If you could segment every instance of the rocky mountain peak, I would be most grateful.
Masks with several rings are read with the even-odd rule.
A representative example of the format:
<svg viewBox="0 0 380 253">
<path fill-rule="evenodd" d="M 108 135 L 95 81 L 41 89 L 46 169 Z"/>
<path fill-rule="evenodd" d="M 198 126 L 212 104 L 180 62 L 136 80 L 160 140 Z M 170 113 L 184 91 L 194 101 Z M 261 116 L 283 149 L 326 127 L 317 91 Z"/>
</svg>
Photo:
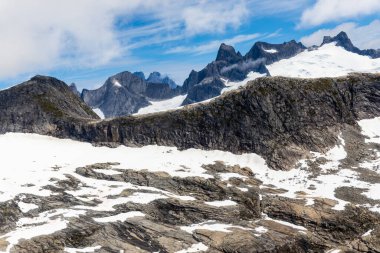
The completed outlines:
<svg viewBox="0 0 380 253">
<path fill-rule="evenodd" d="M 174 89 L 178 86 L 171 78 L 166 75 L 163 75 L 159 72 L 156 71 L 152 72 L 146 80 L 149 83 L 166 84 L 167 84 L 171 87 L 170 88 Z"/>
<path fill-rule="evenodd" d="M 146 79 L 145 74 L 141 71 L 137 71 L 139 72 L 135 72 L 133 73 L 134 75 L 139 77 L 144 80 Z"/>
<path fill-rule="evenodd" d="M 240 60 L 241 60 L 242 56 L 238 54 L 232 46 L 222 43 L 219 48 L 216 59 L 216 61 L 224 61 L 232 63 L 234 63 Z"/>
<path fill-rule="evenodd" d="M 360 55 L 368 56 L 372 58 L 380 58 L 380 50 L 370 49 L 361 50 L 355 46 L 354 45 L 348 36 L 344 31 L 341 32 L 333 37 L 329 36 L 325 36 L 321 45 L 322 46 L 326 44 L 335 42 L 337 47 L 338 46 L 342 47 L 346 50 Z"/>
<path fill-rule="evenodd" d="M 355 48 L 348 36 L 345 32 L 341 31 L 340 33 L 333 37 L 329 36 L 324 36 L 323 40 L 322 45 L 335 42 L 338 43 L 335 45 L 343 47 L 349 51 Z"/>
<path fill-rule="evenodd" d="M 76 95 L 79 97 L 80 97 L 80 92 L 79 92 L 75 83 L 71 83 L 69 86 L 70 90 Z"/>
<path fill-rule="evenodd" d="M 271 64 L 274 62 L 284 59 L 290 58 L 296 55 L 307 48 L 301 43 L 291 39 L 291 41 L 280 44 L 274 44 L 263 42 L 256 42 L 250 50 L 244 57 L 247 60 L 253 60 L 264 59 L 265 64 Z"/>
</svg>

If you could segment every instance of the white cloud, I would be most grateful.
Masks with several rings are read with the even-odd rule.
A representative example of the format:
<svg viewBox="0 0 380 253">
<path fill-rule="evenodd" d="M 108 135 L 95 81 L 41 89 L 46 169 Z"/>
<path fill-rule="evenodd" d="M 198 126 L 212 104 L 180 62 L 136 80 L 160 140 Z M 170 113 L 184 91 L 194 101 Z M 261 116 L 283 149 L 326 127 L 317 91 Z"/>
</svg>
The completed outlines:
<svg viewBox="0 0 380 253">
<path fill-rule="evenodd" d="M 0 0 L 0 32 L 1 36 L 0 45 L 0 79 L 10 78 L 21 74 L 53 70 L 59 68 L 75 68 L 101 66 L 109 63 L 118 58 L 128 56 L 128 50 L 144 46 L 150 37 L 150 42 L 160 43 L 182 39 L 186 36 L 212 32 L 221 33 L 228 27 L 238 27 L 245 15 L 244 1 L 232 4 L 228 1 L 204 0 L 199 1 L 193 0 L 186 1 L 164 0 L 136 0 L 132 1 L 116 0 L 99 1 L 87 0 L 68 0 L 62 1 L 40 0 Z M 142 21 L 147 21 L 148 25 L 133 28 L 129 30 L 122 31 L 115 25 L 119 20 L 131 28 L 134 17 Z M 218 18 L 217 13 L 225 16 Z M 152 39 L 152 35 L 161 34 Z"/>
<path fill-rule="evenodd" d="M 207 43 L 195 46 L 185 47 L 186 46 L 181 46 L 170 49 L 166 51 L 167 54 L 184 53 L 194 53 L 200 55 L 200 54 L 204 54 L 212 52 L 216 52 L 216 51 L 222 43 L 224 43 L 230 45 L 235 46 L 238 44 L 256 39 L 261 36 L 261 34 L 255 33 L 254 34 L 238 35 L 232 38 L 221 40 L 216 40 L 208 42 Z"/>
<path fill-rule="evenodd" d="M 376 49 L 380 48 L 380 20 L 375 20 L 367 25 L 360 26 L 357 24 L 352 22 L 346 23 L 341 24 L 334 28 L 330 29 L 322 29 L 315 32 L 310 35 L 301 38 L 301 42 L 307 46 L 317 45 L 321 44 L 323 40 L 323 36 L 336 36 L 339 32 L 344 31 L 348 34 L 349 38 L 352 40 L 353 44 L 361 49 Z"/>
<path fill-rule="evenodd" d="M 44 74 L 62 69 L 68 73 L 72 70 L 85 70 L 111 66 L 116 62 L 125 61 L 133 61 L 134 50 L 152 45 L 178 46 L 179 42 L 189 41 L 192 36 L 203 34 L 223 34 L 231 29 L 238 29 L 246 20 L 256 16 L 270 15 L 298 10 L 309 0 L 285 0 L 280 3 L 269 0 L 188 0 L 184 1 L 172 0 L 98 0 L 67 0 L 63 1 L 41 0 L 0 0 L 0 80 L 9 80 L 38 73 Z M 219 47 L 220 41 L 212 41 L 202 46 L 192 48 L 198 55 Z M 248 40 L 252 34 L 234 38 L 238 40 Z M 225 41 L 230 44 L 239 43 L 238 41 Z"/>
<path fill-rule="evenodd" d="M 113 19 L 117 12 L 117 1 L 110 0 L 109 4 L 98 1 L 83 0 L 79 1 L 71 0 L 60 1 L 38 0 L 31 1 L 25 0 L 2 0 L 0 7 L 0 32 L 1 36 L 0 45 L 0 77 L 10 77 L 22 73 L 43 70 L 65 65 L 72 61 L 79 65 L 99 65 L 108 62 L 122 52 L 120 45 L 117 41 L 113 28 Z"/>
<path fill-rule="evenodd" d="M 187 8 L 183 11 L 182 15 L 185 22 L 186 32 L 191 35 L 201 33 L 223 33 L 227 27 L 231 27 L 236 28 L 240 26 L 242 21 L 247 17 L 248 11 L 247 7 L 244 1 L 239 2 L 231 5 L 230 3 L 223 1 L 212 0 L 210 1 L 199 1 L 199 4 Z"/>
<path fill-rule="evenodd" d="M 317 26 L 326 23 L 333 21 L 338 21 L 346 19 L 369 15 L 379 13 L 380 9 L 380 0 L 318 0 L 312 7 L 307 9 L 303 12 L 299 26 L 300 28 Z"/>
</svg>

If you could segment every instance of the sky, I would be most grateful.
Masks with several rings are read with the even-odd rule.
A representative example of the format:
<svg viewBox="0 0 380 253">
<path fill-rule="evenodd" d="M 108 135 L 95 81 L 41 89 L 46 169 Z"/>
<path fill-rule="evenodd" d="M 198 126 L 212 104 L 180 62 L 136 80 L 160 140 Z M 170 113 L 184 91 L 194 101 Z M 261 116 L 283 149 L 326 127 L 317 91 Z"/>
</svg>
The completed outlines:
<svg viewBox="0 0 380 253">
<path fill-rule="evenodd" d="M 256 41 L 280 43 L 294 39 L 308 46 L 320 44 L 324 35 L 335 35 L 341 31 L 347 32 L 353 43 L 361 49 L 380 48 L 380 0 L 195 0 L 22 0 L 0 0 L 0 90 L 27 80 L 37 74 L 54 76 L 68 83 L 75 82 L 80 89 L 84 88 L 93 89 L 102 85 L 108 77 L 123 71 L 143 71 L 147 76 L 150 72 L 158 71 L 169 76 L 181 85 L 192 69 L 199 70 L 215 59 L 219 47 L 222 42 L 232 45 L 244 55 Z"/>
</svg>

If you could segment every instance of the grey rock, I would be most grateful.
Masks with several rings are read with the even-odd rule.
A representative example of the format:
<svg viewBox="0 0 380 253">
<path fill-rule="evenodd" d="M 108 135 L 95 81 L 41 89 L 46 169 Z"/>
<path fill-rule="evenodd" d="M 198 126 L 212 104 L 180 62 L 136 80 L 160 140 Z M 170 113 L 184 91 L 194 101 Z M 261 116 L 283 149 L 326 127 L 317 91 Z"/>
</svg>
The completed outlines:
<svg viewBox="0 0 380 253">
<path fill-rule="evenodd" d="M 151 104 L 148 100 L 159 100 L 171 98 L 181 93 L 178 88 L 172 89 L 169 84 L 163 82 L 159 83 L 149 83 L 142 78 L 141 71 L 136 75 L 129 72 L 125 71 L 108 78 L 104 85 L 95 90 L 90 90 L 84 89 L 81 96 L 84 101 L 92 108 L 100 108 L 106 118 L 125 116 L 138 112 L 138 110 Z"/>
<path fill-rule="evenodd" d="M 264 65 L 268 65 L 280 60 L 290 58 L 298 54 L 307 48 L 302 43 L 298 42 L 298 43 L 294 40 L 291 41 L 282 43 L 283 44 L 272 44 L 264 42 L 257 42 L 244 57 L 247 60 L 252 60 L 263 59 Z M 268 51 L 273 49 L 273 52 Z"/>
<path fill-rule="evenodd" d="M 105 116 L 108 118 L 132 114 L 137 112 L 141 108 L 149 105 L 147 98 L 143 95 L 147 88 L 146 81 L 129 72 L 122 72 L 109 78 L 108 78 L 104 85 L 95 90 L 83 90 L 82 95 L 83 100 L 92 108 L 100 108 Z"/>
<path fill-rule="evenodd" d="M 145 74 L 144 73 L 140 71 L 141 72 L 135 72 L 133 73 L 134 75 L 139 77 L 140 78 L 144 80 L 146 80 Z"/>
</svg>

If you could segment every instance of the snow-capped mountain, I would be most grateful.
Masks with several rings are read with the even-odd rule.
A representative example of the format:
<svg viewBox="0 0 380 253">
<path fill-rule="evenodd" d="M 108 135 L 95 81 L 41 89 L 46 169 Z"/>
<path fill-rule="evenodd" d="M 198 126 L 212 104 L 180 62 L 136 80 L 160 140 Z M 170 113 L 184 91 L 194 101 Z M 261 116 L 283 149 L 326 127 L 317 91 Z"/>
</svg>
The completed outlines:
<svg viewBox="0 0 380 253">
<path fill-rule="evenodd" d="M 199 71 L 192 71 L 184 82 L 182 86 L 178 86 L 168 77 L 157 72 L 152 72 L 146 80 L 143 72 L 136 72 L 132 74 L 134 78 L 123 80 L 117 79 L 121 74 L 109 78 L 103 86 L 95 91 L 84 90 L 82 94 L 84 101 L 105 117 L 121 116 L 136 113 L 140 114 L 167 110 L 190 104 L 209 100 L 218 96 L 226 91 L 235 89 L 258 77 L 267 76 L 283 76 L 308 78 L 319 77 L 331 77 L 342 76 L 352 72 L 365 72 L 376 73 L 380 71 L 379 50 L 370 49 L 361 50 L 354 46 L 346 33 L 342 32 L 334 37 L 325 37 L 321 45 L 308 48 L 294 40 L 280 44 L 272 44 L 264 42 L 256 42 L 250 50 L 244 56 L 229 45 L 221 44 L 215 60 Z M 140 87 L 138 92 L 130 89 L 131 85 Z M 111 80 L 116 80 L 121 85 L 113 85 Z"/>
<path fill-rule="evenodd" d="M 144 76 L 142 72 L 138 72 L 134 74 L 127 71 L 109 77 L 106 81 L 103 86 L 95 90 L 90 90 L 84 89 L 81 95 L 82 99 L 100 116 L 103 116 L 107 118 L 120 116 L 124 116 L 136 113 L 142 108 L 151 105 L 150 101 L 168 99 L 180 94 L 179 88 L 172 88 L 173 86 L 157 79 L 158 83 L 149 82 L 142 78 Z"/>
</svg>

